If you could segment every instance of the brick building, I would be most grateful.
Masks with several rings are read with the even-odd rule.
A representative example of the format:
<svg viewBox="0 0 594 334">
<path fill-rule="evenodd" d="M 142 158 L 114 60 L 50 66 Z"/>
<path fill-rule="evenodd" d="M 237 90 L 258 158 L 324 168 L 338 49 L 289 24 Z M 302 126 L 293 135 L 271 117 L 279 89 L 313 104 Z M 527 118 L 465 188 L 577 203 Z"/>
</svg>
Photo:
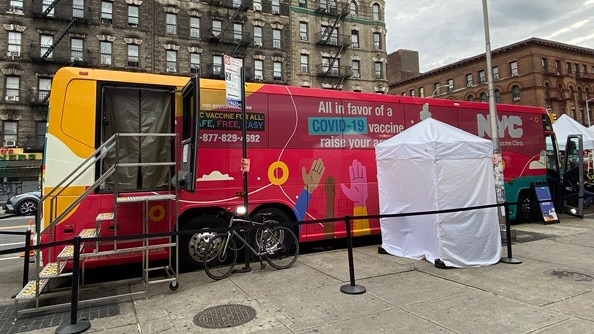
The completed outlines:
<svg viewBox="0 0 594 334">
<path fill-rule="evenodd" d="M 224 79 L 223 55 L 229 55 L 243 59 L 246 81 L 335 89 L 387 93 L 388 85 L 386 71 L 387 55 L 385 48 L 385 0 L 90 0 L 0 0 L 0 16 L 5 32 L 0 41 L 0 69 L 3 75 L 0 86 L 5 98 L 0 100 L 0 145 L 24 149 L 25 153 L 42 151 L 43 147 L 52 76 L 61 66 L 77 66 L 187 76 L 198 72 L 201 77 Z"/>
<path fill-rule="evenodd" d="M 517 104 L 546 107 L 557 116 L 567 114 L 586 126 L 592 120 L 592 110 L 594 94 L 594 49 L 590 49 L 536 38 L 531 38 L 492 51 L 492 61 L 495 99 L 497 103 Z M 476 100 L 488 102 L 488 91 L 485 53 L 481 54 L 421 74 L 417 76 L 399 81 L 390 85 L 390 94 L 445 98 L 465 100 Z M 389 61 L 388 68 L 393 65 Z"/>
</svg>

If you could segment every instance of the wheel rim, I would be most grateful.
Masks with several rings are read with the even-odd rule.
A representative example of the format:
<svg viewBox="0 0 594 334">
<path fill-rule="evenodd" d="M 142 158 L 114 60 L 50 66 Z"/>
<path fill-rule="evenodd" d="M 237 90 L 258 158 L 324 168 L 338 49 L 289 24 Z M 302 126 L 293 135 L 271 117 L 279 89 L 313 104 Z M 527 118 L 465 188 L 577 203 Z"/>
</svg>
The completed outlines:
<svg viewBox="0 0 594 334">
<path fill-rule="evenodd" d="M 21 204 L 19 207 L 20 208 L 19 210 L 22 215 L 31 213 L 35 211 L 36 207 L 35 203 L 34 203 L 30 201 L 26 201 L 22 203 Z"/>
<path fill-rule="evenodd" d="M 188 251 L 192 259 L 197 262 L 202 262 L 205 254 L 205 247 L 208 242 L 215 234 L 208 232 L 206 233 L 197 233 L 192 235 L 188 243 Z"/>
</svg>

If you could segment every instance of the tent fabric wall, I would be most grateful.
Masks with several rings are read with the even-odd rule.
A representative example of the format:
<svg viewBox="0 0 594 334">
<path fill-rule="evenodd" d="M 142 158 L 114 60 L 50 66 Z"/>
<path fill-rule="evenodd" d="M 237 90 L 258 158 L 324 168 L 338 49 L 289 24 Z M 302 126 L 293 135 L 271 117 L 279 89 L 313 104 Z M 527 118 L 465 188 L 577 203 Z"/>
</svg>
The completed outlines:
<svg viewBox="0 0 594 334">
<path fill-rule="evenodd" d="M 492 142 L 433 119 L 427 119 L 376 146 L 380 215 L 444 210 L 496 204 L 492 159 Z M 433 263 L 437 258 L 452 267 L 473 267 L 497 263 L 501 256 L 501 240 L 496 206 L 484 209 L 435 214 L 385 218 L 381 218 L 382 246 L 389 254 L 416 259 L 426 259 Z"/>
<path fill-rule="evenodd" d="M 565 151 L 565 147 L 568 135 L 574 134 L 578 134 L 582 135 L 583 139 L 583 148 L 591 151 L 594 147 L 594 135 L 589 129 L 565 114 L 562 114 L 553 124 L 553 129 L 556 135 L 560 152 L 561 151 Z"/>
</svg>

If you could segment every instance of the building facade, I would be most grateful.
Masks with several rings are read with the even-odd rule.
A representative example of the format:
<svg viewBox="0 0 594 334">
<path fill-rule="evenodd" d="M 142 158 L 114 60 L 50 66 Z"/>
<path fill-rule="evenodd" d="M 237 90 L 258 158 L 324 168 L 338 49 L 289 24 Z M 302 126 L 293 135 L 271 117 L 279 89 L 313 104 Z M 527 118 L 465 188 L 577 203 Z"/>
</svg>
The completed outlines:
<svg viewBox="0 0 594 334">
<path fill-rule="evenodd" d="M 388 93 L 386 68 L 384 0 L 35 0 L 0 0 L 0 16 L 4 29 L 0 42 L 0 69 L 3 75 L 0 86 L 5 98 L 0 100 L 0 148 L 20 149 L 24 154 L 0 156 L 0 161 L 20 159 L 25 154 L 42 152 L 53 75 L 62 65 L 187 76 L 196 73 L 202 77 L 224 79 L 224 54 L 242 59 L 246 81 L 334 89 Z M 0 164 L 0 182 L 3 173 Z"/>
<path fill-rule="evenodd" d="M 587 126 L 594 123 L 591 107 L 594 106 L 594 50 L 536 38 L 527 39 L 492 51 L 492 69 L 494 84 L 495 103 L 518 104 L 544 107 L 556 116 L 567 114 L 579 122 Z M 449 65 L 426 72 L 414 77 L 402 80 L 390 85 L 390 94 L 429 97 L 434 97 L 488 102 L 488 84 L 485 53 Z"/>
</svg>

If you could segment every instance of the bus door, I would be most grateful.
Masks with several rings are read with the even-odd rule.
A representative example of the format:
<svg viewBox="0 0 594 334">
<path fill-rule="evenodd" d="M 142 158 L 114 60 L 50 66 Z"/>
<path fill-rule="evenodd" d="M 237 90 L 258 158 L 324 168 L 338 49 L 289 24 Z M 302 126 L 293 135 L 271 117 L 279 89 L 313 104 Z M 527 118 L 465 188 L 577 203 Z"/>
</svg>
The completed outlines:
<svg viewBox="0 0 594 334">
<path fill-rule="evenodd" d="M 564 212 L 577 217 L 583 218 L 584 200 L 584 187 L 585 183 L 584 170 L 583 147 L 583 142 L 582 135 L 568 135 L 567 142 L 565 149 L 563 176 L 564 194 Z"/>
<path fill-rule="evenodd" d="M 183 107 L 181 147 L 182 151 L 179 171 L 177 175 L 177 184 L 178 188 L 190 191 L 195 191 L 196 179 L 197 154 L 199 139 L 199 121 L 200 93 L 199 77 L 195 74 L 182 90 Z"/>
</svg>

